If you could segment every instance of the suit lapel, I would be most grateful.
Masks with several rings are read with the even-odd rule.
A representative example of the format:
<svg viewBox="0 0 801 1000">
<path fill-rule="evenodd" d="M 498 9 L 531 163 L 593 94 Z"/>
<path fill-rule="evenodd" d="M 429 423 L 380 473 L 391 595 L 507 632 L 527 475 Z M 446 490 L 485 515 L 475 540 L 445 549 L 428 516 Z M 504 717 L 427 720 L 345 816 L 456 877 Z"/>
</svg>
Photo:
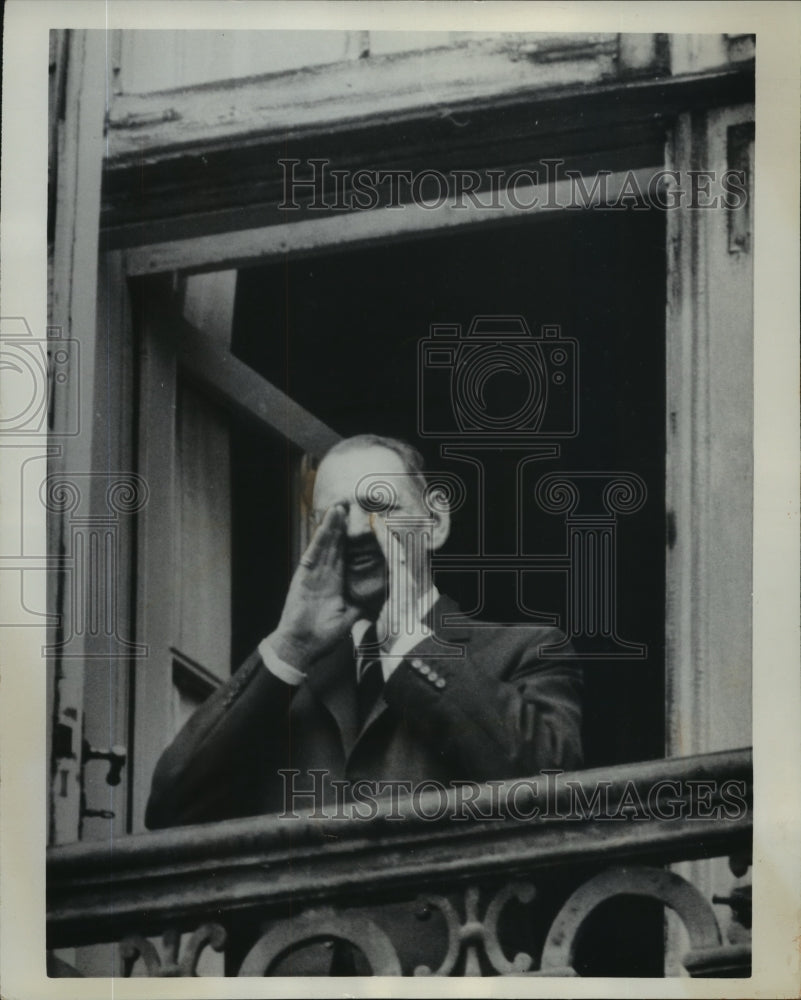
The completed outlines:
<svg viewBox="0 0 801 1000">
<path fill-rule="evenodd" d="M 359 729 L 356 693 L 356 671 L 352 639 L 347 636 L 309 672 L 307 683 L 314 697 L 325 706 L 337 725 L 345 757 L 348 759 L 361 739 L 387 713 L 388 705 L 380 694 L 363 727 Z M 459 656 L 458 646 L 464 646 L 466 656 L 472 629 L 458 623 L 449 624 L 447 618 L 459 616 L 460 610 L 454 600 L 442 595 L 432 610 L 431 632 L 405 655 L 404 659 L 418 657 L 430 660 L 445 656 Z"/>
<path fill-rule="evenodd" d="M 467 646 L 471 633 L 470 629 L 458 624 L 451 625 L 446 624 L 448 616 L 457 616 L 460 612 L 459 606 L 452 599 L 443 595 L 439 599 L 432 610 L 431 632 L 403 656 L 403 660 L 418 657 L 425 659 L 433 659 L 438 657 L 459 655 L 458 646 Z M 382 693 L 377 699 L 361 730 L 356 729 L 356 737 L 350 749 L 346 749 L 346 757 L 350 755 L 365 734 L 389 709 Z"/>
<path fill-rule="evenodd" d="M 406 654 L 405 658 L 418 657 L 422 658 L 453 657 L 462 658 L 462 648 L 468 644 L 473 633 L 469 625 L 458 623 L 461 613 L 458 605 L 449 597 L 442 594 L 432 610 L 430 633 Z M 449 618 L 457 618 L 456 623 L 450 623 Z"/>
</svg>

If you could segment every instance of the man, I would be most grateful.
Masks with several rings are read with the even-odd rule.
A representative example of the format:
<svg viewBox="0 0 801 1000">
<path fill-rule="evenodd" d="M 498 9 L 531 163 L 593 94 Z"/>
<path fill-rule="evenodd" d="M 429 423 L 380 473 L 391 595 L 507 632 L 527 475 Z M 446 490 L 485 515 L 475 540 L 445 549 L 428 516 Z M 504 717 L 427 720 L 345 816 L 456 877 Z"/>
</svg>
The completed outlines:
<svg viewBox="0 0 801 1000">
<path fill-rule="evenodd" d="M 502 627 L 472 622 L 458 624 L 458 607 L 432 585 L 429 555 L 448 538 L 449 514 L 444 504 L 426 504 L 422 459 L 410 445 L 388 438 L 364 435 L 338 442 L 320 463 L 314 486 L 314 508 L 320 524 L 294 575 L 278 625 L 239 670 L 199 708 L 159 760 L 145 819 L 150 829 L 310 806 L 308 797 L 287 803 L 287 790 L 311 790 L 320 804 L 341 802 L 343 782 L 379 780 L 413 786 L 428 779 L 448 783 L 526 776 L 547 768 L 575 769 L 581 765 L 579 669 L 567 660 L 548 661 L 547 648 L 563 639 L 556 629 L 530 626 Z M 281 769 L 297 771 L 289 785 Z"/>
</svg>

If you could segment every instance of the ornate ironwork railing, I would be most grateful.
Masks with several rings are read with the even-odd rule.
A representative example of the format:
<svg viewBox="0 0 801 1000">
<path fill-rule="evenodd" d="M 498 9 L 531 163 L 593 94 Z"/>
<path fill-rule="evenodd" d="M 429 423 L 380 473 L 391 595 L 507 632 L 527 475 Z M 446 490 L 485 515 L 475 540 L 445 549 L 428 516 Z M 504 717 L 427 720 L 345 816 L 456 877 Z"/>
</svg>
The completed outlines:
<svg viewBox="0 0 801 1000">
<path fill-rule="evenodd" d="M 70 974 L 59 949 L 116 941 L 120 975 L 180 976 L 197 974 L 198 961 L 206 947 L 225 953 L 225 974 L 255 976 L 301 973 L 411 975 L 579 975 L 594 932 L 609 944 L 610 923 L 623 921 L 618 939 L 631 936 L 662 955 L 663 907 L 671 908 L 683 923 L 689 944 L 680 959 L 690 975 L 749 975 L 750 894 L 744 886 L 711 901 L 668 865 L 693 859 L 728 856 L 733 874 L 743 876 L 750 862 L 752 822 L 750 749 L 566 774 L 541 774 L 528 781 L 496 782 L 438 793 L 434 788 L 406 799 L 377 799 L 368 811 L 350 806 L 333 815 L 264 816 L 127 837 L 108 843 L 82 843 L 51 849 L 48 858 L 48 941 L 55 973 Z M 712 903 L 728 903 L 735 915 L 735 932 L 724 936 Z M 628 912 L 609 907 L 621 898 L 634 904 Z"/>
</svg>

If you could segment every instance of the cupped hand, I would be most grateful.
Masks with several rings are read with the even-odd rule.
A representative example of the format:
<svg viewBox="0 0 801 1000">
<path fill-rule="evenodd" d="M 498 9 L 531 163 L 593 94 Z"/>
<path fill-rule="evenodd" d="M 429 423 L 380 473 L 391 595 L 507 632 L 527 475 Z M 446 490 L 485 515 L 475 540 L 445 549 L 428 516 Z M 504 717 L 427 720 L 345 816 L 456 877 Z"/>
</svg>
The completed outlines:
<svg viewBox="0 0 801 1000">
<path fill-rule="evenodd" d="M 346 600 L 344 590 L 346 511 L 341 505 L 334 505 L 327 512 L 300 560 L 291 582 L 278 627 L 270 637 L 270 644 L 281 659 L 302 670 L 333 646 L 346 634 L 362 612 Z"/>
</svg>

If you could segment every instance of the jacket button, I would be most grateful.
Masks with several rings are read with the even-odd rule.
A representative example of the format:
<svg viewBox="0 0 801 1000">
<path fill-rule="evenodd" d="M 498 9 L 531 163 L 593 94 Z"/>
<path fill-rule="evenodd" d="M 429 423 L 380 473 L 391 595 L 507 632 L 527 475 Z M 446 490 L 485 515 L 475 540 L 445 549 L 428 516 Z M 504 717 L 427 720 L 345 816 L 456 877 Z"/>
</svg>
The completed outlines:
<svg viewBox="0 0 801 1000">
<path fill-rule="evenodd" d="M 442 678 L 438 677 L 435 682 L 435 686 L 439 689 L 443 689 L 446 685 L 446 681 Z"/>
</svg>

